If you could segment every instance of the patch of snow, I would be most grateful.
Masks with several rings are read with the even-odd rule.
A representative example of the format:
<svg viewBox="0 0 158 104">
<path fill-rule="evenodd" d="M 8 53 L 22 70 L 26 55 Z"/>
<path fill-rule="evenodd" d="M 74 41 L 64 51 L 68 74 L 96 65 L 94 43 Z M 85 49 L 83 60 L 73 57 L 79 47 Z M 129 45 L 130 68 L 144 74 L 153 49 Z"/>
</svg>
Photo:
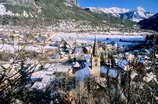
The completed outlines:
<svg viewBox="0 0 158 104">
<path fill-rule="evenodd" d="M 32 87 L 33 88 L 41 90 L 45 90 L 52 82 L 56 80 L 56 76 L 52 74 L 55 72 L 43 70 L 41 71 L 39 71 L 32 74 L 31 77 L 32 81 L 36 81 L 35 82 Z"/>
<path fill-rule="evenodd" d="M 29 17 L 29 15 L 24 9 L 23 14 L 24 17 Z"/>
<path fill-rule="evenodd" d="M 138 74 L 136 72 L 132 72 L 131 75 L 131 79 L 134 79 Z"/>
<path fill-rule="evenodd" d="M 6 15 L 14 16 L 12 15 L 14 15 L 11 11 L 7 11 L 5 6 L 2 4 L 0 4 L 0 14 L 1 16 Z"/>
<path fill-rule="evenodd" d="M 79 62 L 74 62 L 72 63 L 73 67 L 80 67 L 80 66 Z"/>
<path fill-rule="evenodd" d="M 92 66 L 91 65 L 91 57 L 92 56 L 88 55 L 83 56 L 85 57 L 86 63 L 85 62 L 86 67 Z"/>
<path fill-rule="evenodd" d="M 137 7 L 137 11 L 140 16 L 146 18 L 145 13 L 145 9 L 141 7 Z"/>
<path fill-rule="evenodd" d="M 24 12 L 20 15 L 19 13 L 14 13 L 11 11 L 7 10 L 7 8 L 2 4 L 4 3 L 0 3 L 0 16 L 8 15 L 11 16 L 15 16 L 19 17 L 20 16 L 29 17 L 29 16 L 33 17 L 32 14 L 25 11 L 22 11 Z"/>
<path fill-rule="evenodd" d="M 43 50 L 57 49 L 56 48 L 58 47 L 46 46 L 26 46 L 24 49 L 22 46 L 14 45 L 4 44 L 0 44 L 0 52 L 4 52 L 3 51 L 11 53 L 15 53 L 15 52 L 20 50 L 23 49 L 27 51 L 41 52 L 43 52 Z"/>
<path fill-rule="evenodd" d="M 123 70 L 128 63 L 128 61 L 124 59 L 120 59 L 122 60 L 119 60 L 117 64 L 118 64 L 118 66 L 122 68 Z"/>
<path fill-rule="evenodd" d="M 35 82 L 33 86 L 31 87 L 34 88 L 41 90 L 45 90 L 55 79 L 55 76 L 44 76 L 41 82 Z"/>
<path fill-rule="evenodd" d="M 83 82 L 89 78 L 90 78 L 90 68 L 89 67 L 85 67 L 85 68 L 80 70 L 75 73 L 76 79 L 76 81 L 80 81 Z"/>
<path fill-rule="evenodd" d="M 102 74 L 103 73 L 107 74 L 108 69 L 109 70 L 108 75 L 109 77 L 116 78 L 119 76 L 119 73 L 117 69 L 104 67 L 105 66 L 101 66 L 100 70 Z"/>
<path fill-rule="evenodd" d="M 114 42 L 118 44 L 120 46 L 134 45 L 134 43 L 124 42 L 120 42 L 120 39 L 127 40 L 141 40 L 141 41 L 145 39 L 145 37 L 140 35 L 144 34 L 146 33 L 129 33 L 113 32 L 108 33 L 110 32 L 108 32 L 103 34 L 93 34 L 93 35 L 89 33 L 81 33 L 83 34 L 79 33 L 78 34 L 76 33 L 68 33 L 58 32 L 60 33 L 55 33 L 56 35 L 56 37 L 64 37 L 64 39 L 72 39 L 77 41 L 78 42 L 92 44 L 95 38 L 95 35 L 97 36 L 97 40 L 99 41 L 106 42 L 111 43 L 109 42 Z"/>
</svg>

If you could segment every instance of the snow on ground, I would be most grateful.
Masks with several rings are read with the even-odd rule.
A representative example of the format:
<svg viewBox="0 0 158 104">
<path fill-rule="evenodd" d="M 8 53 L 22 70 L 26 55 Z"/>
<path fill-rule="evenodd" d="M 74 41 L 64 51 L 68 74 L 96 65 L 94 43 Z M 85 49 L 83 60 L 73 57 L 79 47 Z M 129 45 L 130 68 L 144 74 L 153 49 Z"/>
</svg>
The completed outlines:
<svg viewBox="0 0 158 104">
<path fill-rule="evenodd" d="M 59 63 L 60 64 L 54 63 L 56 64 L 47 64 L 44 66 L 45 70 L 40 71 L 32 73 L 31 79 L 34 81 L 36 81 L 32 87 L 33 88 L 41 89 L 42 90 L 44 89 L 52 83 L 55 79 L 56 78 L 54 74 L 53 76 L 53 73 L 58 72 L 64 72 L 62 73 L 68 72 L 71 68 L 71 66 L 66 66 Z M 55 40 L 60 38 L 60 39 L 64 38 L 65 39 L 77 40 L 81 42 L 87 42 L 85 43 L 93 42 L 95 37 L 95 35 L 94 34 L 86 33 L 82 34 L 72 33 L 56 33 L 51 37 Z M 117 34 L 115 35 L 110 35 L 111 33 L 107 33 L 107 35 L 101 34 L 100 34 L 96 36 L 97 40 L 110 42 L 114 41 L 119 43 L 120 38 L 121 39 L 132 40 L 143 40 L 146 38 L 142 36 L 131 36 L 117 35 L 118 34 L 122 34 L 118 32 L 113 32 L 113 34 Z M 90 77 L 90 75 L 91 71 L 89 67 L 91 63 L 90 62 L 91 57 L 89 56 L 85 56 L 87 63 L 85 68 L 80 70 L 75 73 L 76 80 L 79 81 L 84 81 Z M 17 51 L 22 49 L 23 47 L 21 46 L 5 44 L 0 44 L 0 51 L 8 51 L 12 53 L 14 53 Z M 119 76 L 119 71 L 116 70 L 116 69 L 104 67 L 105 66 L 101 66 L 100 69 L 101 73 L 103 73 L 107 74 L 108 69 L 109 71 L 108 76 L 115 78 L 118 76 Z M 27 46 L 23 48 L 26 49 L 24 50 L 31 51 L 40 52 L 44 50 L 57 48 L 58 47 L 46 46 Z M 122 61 L 119 65 L 123 68 L 127 63 L 126 61 Z M 125 45 L 125 42 L 124 43 Z"/>
<path fill-rule="evenodd" d="M 13 16 L 14 14 L 10 11 L 7 10 L 5 6 L 1 3 L 0 4 L 0 14 L 1 16 L 6 15 L 8 15 Z"/>
<path fill-rule="evenodd" d="M 90 38 L 94 39 L 96 35 L 97 38 L 104 38 L 102 39 L 107 38 L 144 38 L 144 36 L 142 36 L 142 33 L 133 33 L 135 32 L 131 33 L 127 33 L 117 32 L 112 32 L 98 33 L 69 33 L 57 32 L 59 33 L 54 33 L 54 36 L 57 36 L 65 38 L 72 38 L 73 40 L 73 38 L 77 39 L 84 38 Z"/>
<path fill-rule="evenodd" d="M 24 46 L 26 47 L 16 45 L 2 44 L 0 44 L 0 52 L 4 52 L 3 51 L 11 53 L 15 53 L 15 52 L 23 49 L 27 51 L 41 52 L 44 50 L 48 50 L 57 48 L 58 47 L 46 46 L 42 47 L 44 46 Z"/>
<path fill-rule="evenodd" d="M 145 36 L 142 36 L 142 33 L 128 33 L 114 32 L 110 32 L 112 33 L 108 32 L 103 34 L 95 33 L 96 34 L 92 33 L 93 34 L 87 33 L 68 33 L 58 32 L 60 33 L 55 33 L 54 35 L 59 38 L 59 36 L 62 40 L 62 38 L 66 39 L 77 40 L 77 42 L 84 43 L 92 43 L 94 40 L 96 35 L 97 40 L 100 41 L 109 43 L 111 42 L 115 42 L 121 46 L 128 45 L 132 45 L 135 43 L 125 42 L 120 42 L 120 39 L 125 40 L 134 40 L 143 41 L 145 38 Z"/>
<path fill-rule="evenodd" d="M 20 14 L 18 13 L 14 13 L 11 11 L 7 10 L 7 6 L 6 8 L 5 5 L 2 3 L 0 3 L 0 16 L 8 15 L 11 16 L 20 16 L 29 17 L 29 16 L 33 17 L 32 14 L 25 11 L 22 11 L 24 12 Z"/>
</svg>

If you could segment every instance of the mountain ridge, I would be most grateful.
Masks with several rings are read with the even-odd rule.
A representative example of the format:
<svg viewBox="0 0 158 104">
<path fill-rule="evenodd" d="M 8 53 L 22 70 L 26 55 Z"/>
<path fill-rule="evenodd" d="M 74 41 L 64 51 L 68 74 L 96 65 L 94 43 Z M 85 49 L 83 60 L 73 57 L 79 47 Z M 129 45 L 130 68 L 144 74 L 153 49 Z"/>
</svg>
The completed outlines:
<svg viewBox="0 0 158 104">
<path fill-rule="evenodd" d="M 99 29 L 108 31 L 109 30 L 120 30 L 124 29 L 125 30 L 129 30 L 134 28 L 135 23 L 127 20 L 125 19 L 121 19 L 108 14 L 101 14 L 89 11 L 75 5 L 69 6 L 67 6 L 65 0 L 31 0 L 33 1 L 25 0 L 17 0 L 13 1 L 11 0 L 7 0 L 7 2 L 5 1 L 1 2 L 1 7 L 3 7 L 3 11 L 5 11 L 4 13 L 6 12 L 7 15 L 4 15 L 0 17 L 0 23 L 4 25 L 6 24 L 21 25 L 33 25 L 31 26 L 40 25 L 53 25 L 55 26 L 59 24 L 61 25 L 60 27 L 64 26 L 68 28 L 69 28 L 69 26 L 64 24 L 69 23 L 76 28 L 81 27 L 82 29 L 85 28 L 94 28 L 93 30 Z M 8 12 L 9 10 L 10 15 L 7 14 Z M 28 4 L 30 5 L 25 5 Z"/>
<path fill-rule="evenodd" d="M 158 32 L 158 13 L 154 15 L 147 19 L 143 20 L 138 23 L 141 27 L 141 28 L 146 29 L 153 30 Z"/>
<path fill-rule="evenodd" d="M 89 9 L 89 11 L 100 13 L 110 14 L 114 16 L 119 17 L 122 19 L 127 19 L 135 22 L 139 22 L 141 20 L 146 19 L 152 16 L 153 14 L 154 16 L 154 13 L 148 12 L 146 12 L 144 8 L 140 7 L 136 7 L 138 8 L 135 10 L 131 10 L 123 8 L 114 7 L 108 8 L 101 8 L 91 7 L 87 7 L 83 9 Z"/>
</svg>

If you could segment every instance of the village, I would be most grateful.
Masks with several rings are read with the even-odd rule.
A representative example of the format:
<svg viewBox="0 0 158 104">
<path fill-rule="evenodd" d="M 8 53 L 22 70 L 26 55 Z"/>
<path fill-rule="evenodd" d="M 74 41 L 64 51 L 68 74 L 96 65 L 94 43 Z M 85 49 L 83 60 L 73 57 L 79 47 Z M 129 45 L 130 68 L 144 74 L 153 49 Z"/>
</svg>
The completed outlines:
<svg viewBox="0 0 158 104">
<path fill-rule="evenodd" d="M 1 73 L 0 77 L 2 83 L 0 85 L 0 91 L 6 90 L 10 89 L 12 85 L 16 84 L 15 79 L 18 81 L 22 78 L 22 82 L 29 86 L 30 91 L 35 90 L 42 91 L 44 92 L 51 89 L 53 95 L 54 96 L 64 93 L 67 97 L 69 102 L 75 104 L 76 99 L 81 98 L 82 100 L 90 98 L 92 102 L 99 102 L 106 103 L 104 100 L 105 98 L 110 97 L 111 101 L 117 100 L 116 96 L 120 96 L 121 102 L 127 102 L 130 100 L 128 96 L 129 96 L 130 92 L 125 92 L 130 88 L 127 86 L 132 86 L 131 90 L 138 88 L 142 89 L 147 86 L 143 83 L 154 83 L 158 84 L 156 75 L 157 69 L 157 65 L 158 57 L 156 45 L 152 47 L 139 47 L 140 42 L 150 43 L 155 44 L 157 40 L 145 40 L 148 39 L 144 36 L 130 36 L 130 35 L 119 38 L 118 34 L 122 34 L 115 31 L 116 37 L 113 37 L 101 35 L 82 35 L 78 33 L 73 33 L 69 35 L 65 33 L 45 32 L 21 32 L 17 30 L 11 29 L 5 31 L 3 28 L 0 32 L 1 33 L 0 42 L 0 59 L 1 57 L 0 65 Z M 110 89 L 107 97 L 103 96 L 106 89 Z M 89 98 L 89 93 L 93 95 L 92 100 L 90 96 Z M 158 97 L 152 98 L 157 101 Z M 98 96 L 102 96 L 98 100 L 97 98 Z M 124 83 L 126 79 L 128 83 Z M 19 98 L 16 102 L 20 102 Z M 27 31 L 26 27 L 24 31 Z M 123 90 L 125 86 L 125 91 Z"/>
<path fill-rule="evenodd" d="M 0 0 L 0 104 L 158 104 L 158 25 L 157 0 L 152 0 L 147 1 L 139 0 L 81 0 Z"/>
</svg>

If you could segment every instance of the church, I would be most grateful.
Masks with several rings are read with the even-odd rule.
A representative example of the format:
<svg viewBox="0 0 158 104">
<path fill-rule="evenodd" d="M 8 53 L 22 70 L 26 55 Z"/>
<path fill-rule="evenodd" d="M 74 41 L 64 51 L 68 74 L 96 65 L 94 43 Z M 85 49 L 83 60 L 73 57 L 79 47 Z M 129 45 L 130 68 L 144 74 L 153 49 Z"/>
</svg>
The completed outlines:
<svg viewBox="0 0 158 104">
<path fill-rule="evenodd" d="M 96 77 L 100 77 L 100 53 L 99 55 L 97 44 L 96 39 L 95 39 L 93 47 L 92 55 L 91 58 L 92 56 L 91 62 L 92 64 L 91 69 L 91 74 Z"/>
</svg>

